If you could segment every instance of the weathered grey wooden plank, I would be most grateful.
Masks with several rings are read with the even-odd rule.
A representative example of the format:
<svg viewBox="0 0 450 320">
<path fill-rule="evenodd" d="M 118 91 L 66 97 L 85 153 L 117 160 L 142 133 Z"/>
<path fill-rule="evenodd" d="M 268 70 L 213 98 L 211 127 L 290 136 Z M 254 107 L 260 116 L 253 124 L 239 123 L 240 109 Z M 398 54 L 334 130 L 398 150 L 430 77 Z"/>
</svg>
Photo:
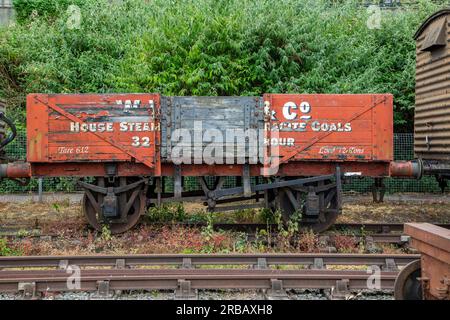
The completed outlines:
<svg viewBox="0 0 450 320">
<path fill-rule="evenodd" d="M 258 97 L 164 97 L 161 101 L 161 152 L 163 160 L 170 159 L 170 149 L 176 145 L 179 147 L 185 146 L 190 148 L 192 155 L 194 148 L 217 147 L 222 148 L 224 157 L 232 157 L 236 158 L 242 156 L 243 150 L 248 153 L 249 145 L 241 146 L 241 149 L 236 149 L 236 143 L 227 144 L 226 139 L 227 129 L 240 129 L 244 131 L 249 128 L 254 129 L 262 129 L 264 125 L 263 118 L 263 108 L 262 99 Z M 204 141 L 200 144 L 191 144 L 179 143 L 171 139 L 175 129 L 187 129 L 193 139 L 195 134 L 199 132 L 194 130 L 194 122 L 201 121 L 202 133 L 202 137 L 204 137 L 205 130 L 215 129 L 221 132 L 224 140 L 223 144 L 217 145 L 208 140 Z M 234 148 L 231 154 L 226 153 Z"/>
<path fill-rule="evenodd" d="M 104 111 L 106 111 L 111 114 L 116 115 L 141 114 L 148 114 L 150 108 L 149 108 L 148 104 L 142 104 L 137 108 L 126 108 L 122 105 L 110 104 L 96 104 L 88 105 L 86 104 L 77 106 L 70 104 L 58 104 L 58 106 L 69 112 L 74 113 L 85 112 L 98 113 Z M 57 113 L 56 111 L 52 111 L 52 113 Z"/>
<path fill-rule="evenodd" d="M 181 110 L 181 115 L 183 120 L 222 120 L 226 121 L 243 120 L 245 117 L 245 112 L 247 110 L 238 106 L 222 107 L 218 108 L 214 107 L 207 107 L 201 108 L 190 106 L 180 106 Z"/>
</svg>

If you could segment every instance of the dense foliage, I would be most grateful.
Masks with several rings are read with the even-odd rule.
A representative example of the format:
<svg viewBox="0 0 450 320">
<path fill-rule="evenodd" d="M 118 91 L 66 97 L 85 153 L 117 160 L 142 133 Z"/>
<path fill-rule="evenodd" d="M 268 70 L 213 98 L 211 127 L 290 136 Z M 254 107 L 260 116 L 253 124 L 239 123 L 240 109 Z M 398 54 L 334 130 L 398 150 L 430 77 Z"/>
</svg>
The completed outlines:
<svg viewBox="0 0 450 320">
<path fill-rule="evenodd" d="M 14 0 L 19 21 L 0 33 L 0 96 L 6 98 L 10 112 L 18 122 L 24 123 L 25 95 L 31 92 L 73 93 L 78 92 L 159 92 L 166 95 L 259 95 L 265 92 L 334 93 L 393 93 L 395 97 L 395 122 L 397 131 L 411 131 L 414 99 L 414 71 L 415 49 L 413 34 L 424 18 L 438 8 L 429 1 L 423 0 L 413 7 L 381 11 L 381 29 L 368 29 L 367 22 L 373 13 L 354 1 L 341 1 L 332 5 L 330 1 L 296 0 L 118 0 L 112 1 L 70 0 Z M 68 10 L 68 4 L 79 4 L 81 16 L 79 27 L 69 23 L 73 18 L 74 10 Z"/>
<path fill-rule="evenodd" d="M 17 20 L 20 22 L 25 22 L 31 17 L 39 15 L 41 17 L 52 19 L 59 15 L 62 10 L 66 10 L 70 4 L 81 6 L 87 1 L 83 0 L 13 0 Z"/>
</svg>

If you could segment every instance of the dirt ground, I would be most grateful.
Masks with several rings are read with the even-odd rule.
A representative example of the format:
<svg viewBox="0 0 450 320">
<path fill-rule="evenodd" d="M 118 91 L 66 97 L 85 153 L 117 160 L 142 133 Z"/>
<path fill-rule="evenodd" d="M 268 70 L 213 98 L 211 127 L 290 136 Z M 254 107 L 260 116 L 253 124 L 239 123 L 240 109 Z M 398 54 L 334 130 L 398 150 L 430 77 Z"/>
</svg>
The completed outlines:
<svg viewBox="0 0 450 320">
<path fill-rule="evenodd" d="M 433 194 L 402 194 L 386 198 L 384 203 L 373 203 L 370 196 L 348 196 L 344 198 L 343 212 L 337 221 L 341 223 L 359 223 L 390 222 L 394 223 L 419 222 L 450 223 L 450 202 L 448 198 Z M 60 222 L 66 224 L 74 223 L 78 225 L 84 223 L 84 219 L 80 204 L 79 198 L 69 195 L 65 198 L 61 196 L 51 198 L 43 203 L 36 202 L 31 199 L 15 201 L 0 199 L 0 226 L 40 226 L 46 223 Z M 245 218 L 243 212 L 214 214 L 217 221 L 224 220 L 231 223 L 235 216 L 236 222 L 263 222 L 256 211 L 245 212 Z M 185 203 L 183 207 L 187 215 L 203 211 L 203 205 L 195 203 Z"/>
<path fill-rule="evenodd" d="M 316 252 L 326 248 L 330 245 L 335 247 L 338 252 L 355 253 L 365 252 L 369 249 L 352 235 L 337 235 L 333 244 L 322 243 L 319 235 L 310 233 L 301 234 L 298 240 L 292 245 L 293 234 L 286 231 L 280 232 L 273 239 L 271 233 L 264 230 L 256 234 L 256 240 L 249 241 L 246 234 L 229 231 L 214 231 L 208 227 L 196 228 L 181 227 L 170 222 L 193 221 L 204 221 L 210 217 L 202 208 L 201 204 L 174 205 L 164 209 L 150 210 L 146 216 L 149 221 L 164 221 L 164 227 L 148 224 L 142 224 L 122 235 L 112 236 L 107 233 L 98 233 L 88 229 L 81 208 L 79 195 L 73 196 L 49 197 L 45 203 L 38 203 L 23 197 L 18 201 L 0 199 L 0 255 L 47 255 L 92 254 L 98 253 L 111 254 L 186 253 L 225 253 L 234 252 L 238 253 L 267 252 Z M 345 198 L 343 213 L 338 222 L 344 223 L 359 222 L 399 222 L 424 221 L 438 223 L 450 223 L 450 201 L 441 197 L 411 194 L 387 198 L 385 203 L 374 204 L 369 196 L 349 196 Z M 231 213 L 213 214 L 214 222 L 226 222 L 230 223 L 249 222 L 264 223 L 267 218 L 260 210 L 244 210 Z M 392 253 L 401 253 L 403 249 L 390 245 L 380 246 L 377 252 Z M 7 237 L 8 230 L 21 234 L 19 237 Z M 37 238 L 28 229 L 39 229 Z M 43 235 L 56 235 L 57 237 L 39 237 Z M 274 242 L 275 246 L 267 245 Z"/>
<path fill-rule="evenodd" d="M 437 202 L 428 202 L 426 201 L 422 203 L 418 202 L 397 202 L 387 201 L 383 203 L 375 203 L 371 200 L 361 199 L 358 201 L 344 204 L 342 214 L 338 219 L 339 223 L 374 223 L 379 222 L 394 223 L 417 222 L 446 223 L 450 223 L 450 204 Z"/>
</svg>

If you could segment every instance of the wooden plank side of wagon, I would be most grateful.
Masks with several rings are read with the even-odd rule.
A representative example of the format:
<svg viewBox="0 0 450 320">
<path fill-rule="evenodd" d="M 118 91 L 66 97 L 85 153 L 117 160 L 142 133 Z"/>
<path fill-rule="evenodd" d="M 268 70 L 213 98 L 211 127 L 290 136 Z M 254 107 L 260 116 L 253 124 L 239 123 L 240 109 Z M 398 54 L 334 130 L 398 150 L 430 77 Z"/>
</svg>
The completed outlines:
<svg viewBox="0 0 450 320">
<path fill-rule="evenodd" d="M 385 94 L 264 94 L 264 102 L 269 108 L 266 112 L 268 138 L 266 145 L 268 149 L 278 147 L 277 151 L 280 158 L 280 164 L 290 161 L 309 160 L 344 161 L 391 161 L 393 157 L 393 150 L 392 95 Z"/>
<path fill-rule="evenodd" d="M 160 174 L 159 148 L 160 138 L 158 118 L 160 100 L 158 94 L 119 94 L 97 95 L 52 95 L 35 94 L 27 96 L 27 131 L 29 143 L 27 159 L 31 162 L 97 162 L 136 161 L 145 164 L 148 168 L 153 169 L 155 176 Z"/>
<path fill-rule="evenodd" d="M 245 150 L 237 148 L 237 142 L 229 139 L 234 130 L 244 132 L 248 132 L 249 129 L 253 129 L 255 133 L 263 127 L 263 119 L 261 97 L 237 97 L 187 96 L 185 97 L 163 97 L 161 126 L 162 128 L 162 154 L 165 161 L 173 161 L 171 152 L 174 146 L 190 148 L 192 157 L 194 157 L 194 150 L 205 150 L 205 147 L 221 149 L 224 159 L 236 159 L 244 154 L 248 154 L 248 143 L 245 144 Z M 183 130 L 190 139 L 186 142 L 178 136 Z M 208 135 L 214 135 L 219 134 L 223 140 L 217 142 Z M 244 148 L 241 144 L 240 147 Z"/>
</svg>

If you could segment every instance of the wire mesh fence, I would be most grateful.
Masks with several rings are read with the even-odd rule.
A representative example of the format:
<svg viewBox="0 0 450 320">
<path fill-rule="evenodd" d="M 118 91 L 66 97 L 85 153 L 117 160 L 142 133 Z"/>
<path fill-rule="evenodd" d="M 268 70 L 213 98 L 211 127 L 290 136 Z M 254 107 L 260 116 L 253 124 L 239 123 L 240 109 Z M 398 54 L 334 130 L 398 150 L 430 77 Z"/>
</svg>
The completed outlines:
<svg viewBox="0 0 450 320">
<path fill-rule="evenodd" d="M 386 178 L 384 181 L 387 193 L 409 192 L 429 192 L 436 193 L 441 191 L 434 177 L 425 177 L 420 180 L 410 179 L 400 179 Z M 413 133 L 396 133 L 394 136 L 394 160 L 409 160 L 414 158 L 413 143 Z M 43 178 L 43 192 L 68 192 L 81 191 L 74 178 Z M 38 191 L 38 179 L 31 179 L 30 184 L 23 186 L 14 181 L 5 179 L 0 182 L 0 193 L 25 193 Z M 25 160 L 26 156 L 26 135 L 20 132 L 17 137 L 5 150 L 8 157 L 15 160 Z M 373 179 L 368 177 L 361 177 L 359 178 L 353 178 L 349 183 L 344 185 L 344 191 L 349 192 L 365 193 L 370 192 L 373 184 Z M 187 177 L 184 182 L 185 190 L 188 191 L 201 189 L 196 178 L 191 178 Z M 238 178 L 234 177 L 227 177 L 224 187 L 232 187 L 236 185 Z M 173 182 L 170 178 L 165 180 L 165 190 L 171 191 L 173 186 Z M 212 178 L 208 180 L 212 184 Z"/>
</svg>

